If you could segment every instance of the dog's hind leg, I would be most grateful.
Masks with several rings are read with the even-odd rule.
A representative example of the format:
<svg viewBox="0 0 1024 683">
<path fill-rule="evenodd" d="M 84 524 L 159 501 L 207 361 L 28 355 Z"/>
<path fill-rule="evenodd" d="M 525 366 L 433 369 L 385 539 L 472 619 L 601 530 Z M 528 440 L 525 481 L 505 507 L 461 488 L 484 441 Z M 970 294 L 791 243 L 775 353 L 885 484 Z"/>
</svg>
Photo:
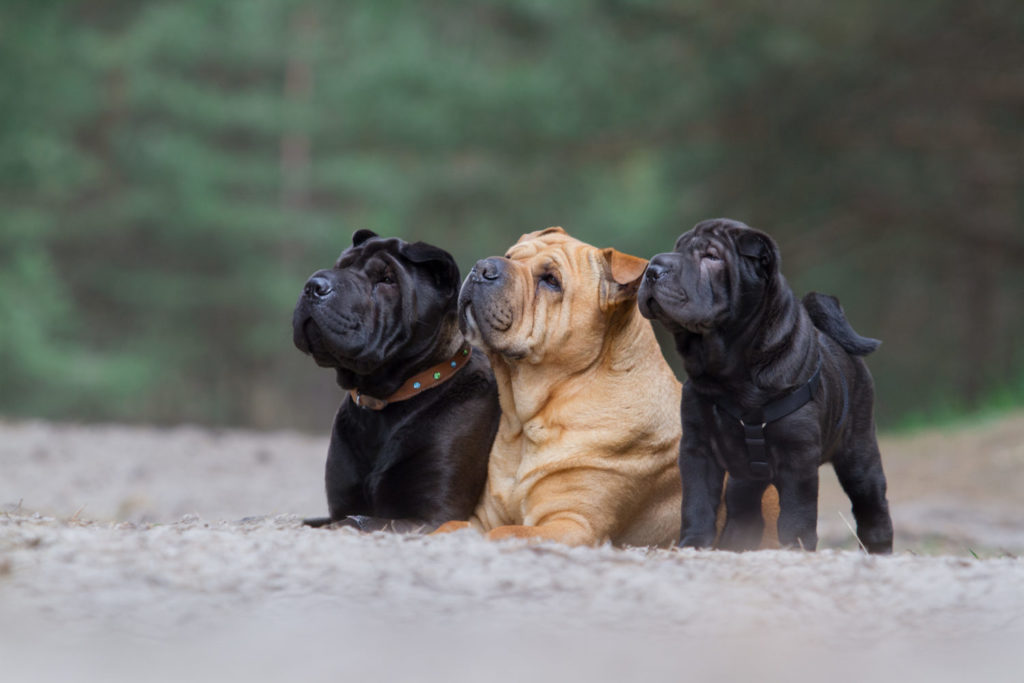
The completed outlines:
<svg viewBox="0 0 1024 683">
<path fill-rule="evenodd" d="M 886 495 L 887 486 L 877 442 L 872 434 L 867 438 L 861 440 L 849 451 L 835 454 L 833 464 L 838 480 L 851 502 L 853 515 L 857 524 L 857 536 L 868 552 L 876 554 L 891 553 L 893 546 L 893 528 Z"/>
</svg>

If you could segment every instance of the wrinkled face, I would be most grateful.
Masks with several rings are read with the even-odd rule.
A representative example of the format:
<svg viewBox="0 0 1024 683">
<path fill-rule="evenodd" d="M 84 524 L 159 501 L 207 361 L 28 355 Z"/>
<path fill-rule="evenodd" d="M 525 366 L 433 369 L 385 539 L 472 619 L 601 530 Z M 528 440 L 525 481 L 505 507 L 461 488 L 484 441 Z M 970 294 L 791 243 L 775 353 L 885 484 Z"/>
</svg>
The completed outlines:
<svg viewBox="0 0 1024 683">
<path fill-rule="evenodd" d="M 444 325 L 454 328 L 456 317 L 456 296 L 459 278 L 457 265 L 446 251 L 421 243 L 411 244 L 396 238 L 380 238 L 370 231 L 360 230 L 353 236 L 353 245 L 341 254 L 333 268 L 317 271 L 307 281 L 293 313 L 293 341 L 300 350 L 313 356 L 318 365 L 350 371 L 360 375 L 369 374 L 390 363 L 415 356 L 431 345 Z"/>
<path fill-rule="evenodd" d="M 460 326 L 471 342 L 510 360 L 584 362 L 600 352 L 614 312 L 621 306 L 632 306 L 646 261 L 611 249 L 599 249 L 572 238 L 559 227 L 526 234 L 503 256 L 479 260 L 464 282 L 459 299 Z"/>
<path fill-rule="evenodd" d="M 640 311 L 647 318 L 660 320 L 670 331 L 702 334 L 740 324 L 754 312 L 765 295 L 766 288 L 778 273 L 778 249 L 770 237 L 739 222 L 726 219 L 715 219 L 702 222 L 678 238 L 673 252 L 660 254 L 651 259 L 638 295 Z"/>
</svg>

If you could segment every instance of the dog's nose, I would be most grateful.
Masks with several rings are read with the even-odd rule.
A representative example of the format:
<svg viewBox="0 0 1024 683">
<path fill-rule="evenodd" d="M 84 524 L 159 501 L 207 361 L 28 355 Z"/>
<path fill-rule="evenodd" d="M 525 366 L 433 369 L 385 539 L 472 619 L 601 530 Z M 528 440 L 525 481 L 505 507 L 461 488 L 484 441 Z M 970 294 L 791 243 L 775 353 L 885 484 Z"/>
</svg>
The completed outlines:
<svg viewBox="0 0 1024 683">
<path fill-rule="evenodd" d="M 646 269 L 645 274 L 645 278 L 650 281 L 656 281 L 666 274 L 668 268 L 665 264 L 657 262 L 657 256 L 651 260 Z"/>
<path fill-rule="evenodd" d="M 485 280 L 493 282 L 501 278 L 504 274 L 506 268 L 504 259 L 492 257 L 477 262 L 475 269 L 480 276 Z"/>
<path fill-rule="evenodd" d="M 313 299 L 320 299 L 325 297 L 333 291 L 332 283 L 323 275 L 318 273 L 312 276 L 306 283 L 304 287 L 304 292 L 307 297 Z"/>
</svg>

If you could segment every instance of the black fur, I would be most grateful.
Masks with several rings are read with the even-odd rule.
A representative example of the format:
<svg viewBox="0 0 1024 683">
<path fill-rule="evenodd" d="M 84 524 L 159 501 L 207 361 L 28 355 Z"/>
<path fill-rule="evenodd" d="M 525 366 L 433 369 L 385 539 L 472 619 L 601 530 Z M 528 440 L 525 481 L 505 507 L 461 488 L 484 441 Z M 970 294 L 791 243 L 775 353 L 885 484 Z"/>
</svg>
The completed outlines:
<svg viewBox="0 0 1024 683">
<path fill-rule="evenodd" d="M 861 336 L 855 332 L 846 318 L 843 310 L 837 298 L 833 296 L 812 292 L 803 297 L 802 303 L 815 326 L 836 341 L 847 353 L 857 356 L 865 356 L 875 351 L 881 345 L 881 341 Z"/>
<path fill-rule="evenodd" d="M 689 379 L 683 388 L 680 466 L 683 482 L 683 521 L 680 545 L 706 548 L 715 540 L 715 512 L 721 498 L 725 471 L 730 474 L 726 497 L 727 521 L 718 546 L 736 550 L 757 547 L 763 525 L 759 499 L 770 482 L 777 487 L 780 501 L 779 538 L 784 545 L 815 549 L 819 466 L 830 461 L 852 504 L 859 540 L 873 553 L 892 552 L 892 526 L 886 498 L 886 483 L 876 439 L 873 412 L 873 381 L 862 357 L 880 344 L 855 333 L 835 298 L 813 293 L 799 303 L 781 274 L 778 248 L 769 236 L 734 220 L 716 219 L 703 222 L 680 237 L 673 252 L 652 257 L 639 292 L 639 306 L 644 316 L 661 321 L 673 334 Z M 770 481 L 757 479 L 749 466 L 742 424 L 717 406 L 728 398 L 746 414 L 782 397 L 808 381 L 820 363 L 822 383 L 810 403 L 764 428 L 773 475 Z"/>
<path fill-rule="evenodd" d="M 347 394 L 335 416 L 325 473 L 329 517 L 306 520 L 315 527 L 334 521 L 364 529 L 426 527 L 471 516 L 486 480 L 488 456 L 500 415 L 495 381 L 485 354 L 474 350 L 469 362 L 450 381 L 378 411 L 357 407 Z M 359 230 L 332 269 L 314 272 L 306 284 L 293 313 L 294 344 L 322 366 L 335 369 L 339 386 L 378 398 L 391 396 L 409 377 L 450 358 L 464 341 L 457 322 L 458 268 L 449 252 L 428 244 L 381 238 L 369 230 Z"/>
</svg>

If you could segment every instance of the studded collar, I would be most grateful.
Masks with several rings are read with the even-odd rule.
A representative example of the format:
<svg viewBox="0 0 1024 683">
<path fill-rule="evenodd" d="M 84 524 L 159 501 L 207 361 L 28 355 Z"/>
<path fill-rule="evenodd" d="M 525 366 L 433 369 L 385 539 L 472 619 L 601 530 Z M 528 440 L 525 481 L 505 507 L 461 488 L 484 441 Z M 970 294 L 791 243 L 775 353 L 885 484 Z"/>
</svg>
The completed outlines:
<svg viewBox="0 0 1024 683">
<path fill-rule="evenodd" d="M 438 386 L 450 379 L 467 364 L 472 354 L 472 348 L 468 342 L 463 344 L 451 358 L 409 378 L 398 390 L 384 400 L 364 394 L 355 389 L 349 392 L 354 404 L 361 408 L 378 411 L 390 404 L 406 400 Z"/>
</svg>

